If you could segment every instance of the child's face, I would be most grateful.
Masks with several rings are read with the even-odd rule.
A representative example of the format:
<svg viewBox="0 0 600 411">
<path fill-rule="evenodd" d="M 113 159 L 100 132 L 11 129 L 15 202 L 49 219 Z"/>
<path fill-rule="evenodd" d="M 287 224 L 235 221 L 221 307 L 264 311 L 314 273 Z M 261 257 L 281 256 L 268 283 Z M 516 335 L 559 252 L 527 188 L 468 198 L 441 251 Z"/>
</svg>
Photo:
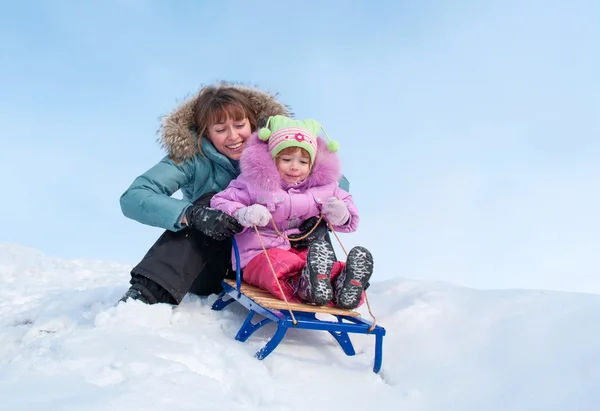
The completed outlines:
<svg viewBox="0 0 600 411">
<path fill-rule="evenodd" d="M 309 158 L 299 150 L 293 153 L 280 155 L 277 159 L 277 168 L 282 180 L 290 184 L 298 183 L 304 180 L 309 175 L 310 169 L 310 158 Z"/>
</svg>

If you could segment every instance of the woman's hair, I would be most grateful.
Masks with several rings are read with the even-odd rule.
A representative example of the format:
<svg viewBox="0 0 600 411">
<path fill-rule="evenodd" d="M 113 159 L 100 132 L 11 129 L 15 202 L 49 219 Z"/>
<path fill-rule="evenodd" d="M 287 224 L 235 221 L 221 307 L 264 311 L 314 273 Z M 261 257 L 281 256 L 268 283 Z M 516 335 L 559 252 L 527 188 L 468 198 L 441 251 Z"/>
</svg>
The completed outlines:
<svg viewBox="0 0 600 411">
<path fill-rule="evenodd" d="M 299 151 L 303 157 L 307 158 L 309 162 L 309 168 L 312 164 L 311 163 L 311 159 L 310 155 L 308 151 L 301 147 L 293 146 L 294 147 L 289 147 L 285 148 L 278 153 L 275 159 L 276 163 L 278 162 L 281 156 L 294 154 Z"/>
<path fill-rule="evenodd" d="M 212 86 L 204 88 L 198 97 L 195 106 L 194 118 L 198 136 L 198 148 L 202 154 L 201 139 L 208 136 L 208 128 L 215 124 L 226 121 L 227 116 L 231 117 L 234 121 L 240 121 L 247 117 L 253 132 L 258 128 L 258 120 L 248 97 L 237 89 L 232 87 L 216 87 Z"/>
</svg>

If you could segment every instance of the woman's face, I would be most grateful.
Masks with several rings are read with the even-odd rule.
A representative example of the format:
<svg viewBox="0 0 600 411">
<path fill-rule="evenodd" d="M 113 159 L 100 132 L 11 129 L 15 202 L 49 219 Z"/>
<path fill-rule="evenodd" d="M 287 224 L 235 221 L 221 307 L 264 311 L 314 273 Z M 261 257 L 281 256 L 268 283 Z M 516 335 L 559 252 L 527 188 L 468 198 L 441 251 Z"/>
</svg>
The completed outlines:
<svg viewBox="0 0 600 411">
<path fill-rule="evenodd" d="M 248 117 L 238 121 L 233 120 L 230 116 L 227 116 L 224 122 L 211 125 L 208 129 L 208 138 L 219 152 L 224 155 L 233 160 L 239 160 L 243 149 L 248 138 L 251 134 L 251 126 Z"/>
</svg>

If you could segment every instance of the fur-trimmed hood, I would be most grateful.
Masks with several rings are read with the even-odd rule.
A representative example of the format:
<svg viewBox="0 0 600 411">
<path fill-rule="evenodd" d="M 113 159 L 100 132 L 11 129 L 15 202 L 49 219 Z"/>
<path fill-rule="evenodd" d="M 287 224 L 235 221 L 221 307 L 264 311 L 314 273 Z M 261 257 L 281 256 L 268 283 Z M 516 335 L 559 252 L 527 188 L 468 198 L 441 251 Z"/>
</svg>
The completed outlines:
<svg viewBox="0 0 600 411">
<path fill-rule="evenodd" d="M 202 90 L 202 88 L 196 95 L 186 100 L 170 113 L 161 117 L 161 123 L 158 133 L 158 142 L 170 155 L 180 160 L 186 160 L 192 158 L 198 153 L 197 136 L 196 128 L 194 119 L 195 115 L 195 103 Z M 215 87 L 234 87 L 248 97 L 257 117 L 259 127 L 264 125 L 269 116 L 278 115 L 290 116 L 291 112 L 289 107 L 277 101 L 277 94 L 265 92 L 253 87 L 227 82 L 221 82 Z"/>
<path fill-rule="evenodd" d="M 257 133 L 253 133 L 249 138 L 246 147 L 242 153 L 240 160 L 240 166 L 242 175 L 246 180 L 251 182 L 258 187 L 267 191 L 274 191 L 281 188 L 281 178 L 279 174 L 275 163 L 268 149 L 268 144 L 258 138 Z M 336 153 L 330 151 L 327 147 L 327 142 L 322 138 L 318 136 L 317 143 L 317 150 L 314 163 L 311 172 L 302 186 L 306 189 L 321 186 L 337 182 L 341 176 L 341 167 L 339 159 Z"/>
</svg>

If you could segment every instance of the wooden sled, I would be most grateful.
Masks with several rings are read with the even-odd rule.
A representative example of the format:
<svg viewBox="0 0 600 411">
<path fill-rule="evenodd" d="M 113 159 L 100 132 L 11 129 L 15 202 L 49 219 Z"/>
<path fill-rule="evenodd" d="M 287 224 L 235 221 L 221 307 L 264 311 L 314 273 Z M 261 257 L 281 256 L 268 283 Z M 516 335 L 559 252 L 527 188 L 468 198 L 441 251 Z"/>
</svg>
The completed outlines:
<svg viewBox="0 0 600 411">
<path fill-rule="evenodd" d="M 329 332 L 339 344 L 344 352 L 349 356 L 355 355 L 355 351 L 349 335 L 351 333 L 375 335 L 375 352 L 373 370 L 376 374 L 380 371 L 382 363 L 382 352 L 383 338 L 386 332 L 384 328 L 362 318 L 358 312 L 339 308 L 296 303 L 289 303 L 289 307 L 293 313 L 293 318 L 288 309 L 286 302 L 278 299 L 266 291 L 242 282 L 240 269 L 236 266 L 236 280 L 225 279 L 222 284 L 223 290 L 212 306 L 212 310 L 221 310 L 236 300 L 250 311 L 234 339 L 244 342 L 257 330 L 271 321 L 277 325 L 277 330 L 271 339 L 254 355 L 260 360 L 266 358 L 281 342 L 289 328 L 319 330 Z M 321 313 L 333 315 L 337 321 L 330 321 L 316 318 L 316 313 Z M 239 252 L 236 241 L 233 239 L 233 247 L 236 258 L 239 262 Z M 253 324 L 252 321 L 255 313 L 265 318 Z"/>
</svg>

